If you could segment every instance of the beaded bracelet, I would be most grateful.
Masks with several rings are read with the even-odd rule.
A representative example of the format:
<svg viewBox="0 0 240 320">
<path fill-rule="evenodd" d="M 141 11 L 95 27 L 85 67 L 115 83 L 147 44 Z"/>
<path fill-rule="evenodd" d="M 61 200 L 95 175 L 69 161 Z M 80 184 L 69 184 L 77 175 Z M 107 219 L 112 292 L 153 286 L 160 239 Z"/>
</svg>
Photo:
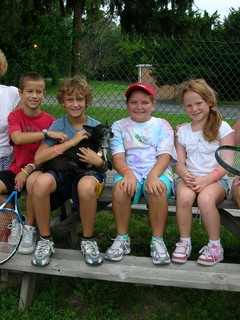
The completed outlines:
<svg viewBox="0 0 240 320">
<path fill-rule="evenodd" d="M 21 168 L 22 173 L 23 171 L 28 177 L 29 175 L 29 173 L 23 168 Z"/>
<path fill-rule="evenodd" d="M 53 148 L 54 152 L 59 155 L 63 154 L 63 152 L 58 151 L 56 147 L 56 145 L 54 145 Z"/>
</svg>

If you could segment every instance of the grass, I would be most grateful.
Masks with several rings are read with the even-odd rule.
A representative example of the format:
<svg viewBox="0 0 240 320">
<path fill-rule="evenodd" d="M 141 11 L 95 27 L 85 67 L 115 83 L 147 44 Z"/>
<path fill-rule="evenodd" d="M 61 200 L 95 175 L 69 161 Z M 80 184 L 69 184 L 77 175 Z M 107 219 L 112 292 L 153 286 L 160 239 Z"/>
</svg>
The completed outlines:
<svg viewBox="0 0 240 320">
<path fill-rule="evenodd" d="M 92 88 L 93 92 L 93 95 L 98 94 L 124 94 L 127 88 L 128 84 L 124 83 L 119 81 L 120 82 L 96 81 L 90 81 L 89 83 Z M 48 79 L 46 82 L 46 93 L 47 95 L 56 96 L 57 91 L 58 89 L 58 85 L 51 85 L 51 83 Z M 60 83 L 61 79 L 59 82 Z"/>
</svg>

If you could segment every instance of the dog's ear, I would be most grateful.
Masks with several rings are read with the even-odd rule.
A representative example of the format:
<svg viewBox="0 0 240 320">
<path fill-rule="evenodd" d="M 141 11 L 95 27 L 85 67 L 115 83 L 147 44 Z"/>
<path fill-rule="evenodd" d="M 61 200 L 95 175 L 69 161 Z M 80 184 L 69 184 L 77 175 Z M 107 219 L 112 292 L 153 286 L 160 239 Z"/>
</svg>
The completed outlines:
<svg viewBox="0 0 240 320">
<path fill-rule="evenodd" d="M 84 130 L 85 130 L 91 135 L 93 135 L 95 131 L 94 128 L 94 127 L 86 125 L 83 125 Z"/>
</svg>

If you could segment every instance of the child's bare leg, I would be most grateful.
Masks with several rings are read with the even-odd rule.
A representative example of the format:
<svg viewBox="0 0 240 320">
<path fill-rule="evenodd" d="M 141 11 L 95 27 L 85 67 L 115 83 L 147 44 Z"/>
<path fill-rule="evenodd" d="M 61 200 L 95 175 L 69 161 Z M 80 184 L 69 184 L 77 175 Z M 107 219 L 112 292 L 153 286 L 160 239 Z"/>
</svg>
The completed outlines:
<svg viewBox="0 0 240 320">
<path fill-rule="evenodd" d="M 149 215 L 150 221 L 152 228 L 152 236 L 158 238 L 163 237 L 164 231 L 165 226 L 168 214 L 168 204 L 166 195 L 166 191 L 163 196 L 159 199 L 157 199 L 150 194 L 147 194 L 149 210 Z"/>
<path fill-rule="evenodd" d="M 43 237 L 47 237 L 51 235 L 50 224 L 50 215 L 51 211 L 50 204 L 50 194 L 55 192 L 57 186 L 55 178 L 49 173 L 44 173 L 37 178 L 33 187 L 32 198 L 32 202 L 35 215 L 40 235 Z"/>
<path fill-rule="evenodd" d="M 26 183 L 27 197 L 27 219 L 25 223 L 26 225 L 33 226 L 35 225 L 35 217 L 32 200 L 33 185 L 34 185 L 36 180 L 39 175 L 43 175 L 41 171 L 35 171 L 35 172 L 31 174 L 28 178 Z"/>
<path fill-rule="evenodd" d="M 200 193 L 198 197 L 198 203 L 203 219 L 203 221 L 209 237 L 209 241 L 207 245 L 203 247 L 200 251 L 200 255 L 197 261 L 200 264 L 210 266 L 214 265 L 219 262 L 223 260 L 223 249 L 221 245 L 220 236 L 220 216 L 216 206 L 219 203 L 224 200 L 226 193 L 223 187 L 217 182 L 213 183 L 214 184 L 209 185 L 203 189 Z"/>
<path fill-rule="evenodd" d="M 192 208 L 194 201 L 196 198 L 196 193 L 189 188 L 184 185 L 186 184 L 182 181 L 179 181 L 176 186 L 176 215 L 180 236 L 180 237 L 185 238 L 189 238 L 191 234 L 192 222 Z"/>
<path fill-rule="evenodd" d="M 224 189 L 223 188 L 220 184 L 216 182 L 216 183 L 210 185 L 203 189 L 200 193 L 198 197 L 198 205 L 202 215 L 204 224 L 208 234 L 210 240 L 219 240 L 220 236 L 220 216 L 217 208 L 216 205 L 224 200 L 226 194 Z"/>
<path fill-rule="evenodd" d="M 92 237 L 94 232 L 94 228 L 97 208 L 96 192 L 97 182 L 95 178 L 88 176 L 84 176 L 86 177 L 82 177 L 78 183 L 77 188 L 80 206 L 80 215 L 82 226 L 82 233 L 84 237 Z"/>
<path fill-rule="evenodd" d="M 128 233 L 128 229 L 131 213 L 131 197 L 123 193 L 123 191 L 120 187 L 120 181 L 115 183 L 113 190 L 113 203 L 112 201 L 114 217 L 118 234 L 122 234 L 123 235 Z"/>
</svg>

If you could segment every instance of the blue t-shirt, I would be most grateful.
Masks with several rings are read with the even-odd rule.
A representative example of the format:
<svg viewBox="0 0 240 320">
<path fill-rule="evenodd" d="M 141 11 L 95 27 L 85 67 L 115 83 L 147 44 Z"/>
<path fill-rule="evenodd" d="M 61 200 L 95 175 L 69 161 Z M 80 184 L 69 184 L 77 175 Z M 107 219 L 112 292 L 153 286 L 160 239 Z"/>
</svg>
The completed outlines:
<svg viewBox="0 0 240 320">
<path fill-rule="evenodd" d="M 76 130 L 71 124 L 67 115 L 66 115 L 61 118 L 56 120 L 55 120 L 49 128 L 48 130 L 51 131 L 63 132 L 64 133 L 68 136 L 68 139 L 70 139 L 80 130 Z M 88 116 L 86 116 L 86 125 L 92 126 L 93 127 L 94 127 L 101 123 L 100 122 Z M 46 139 L 42 141 L 50 146 L 54 146 L 52 145 L 56 144 L 56 140 L 49 138 Z"/>
</svg>

